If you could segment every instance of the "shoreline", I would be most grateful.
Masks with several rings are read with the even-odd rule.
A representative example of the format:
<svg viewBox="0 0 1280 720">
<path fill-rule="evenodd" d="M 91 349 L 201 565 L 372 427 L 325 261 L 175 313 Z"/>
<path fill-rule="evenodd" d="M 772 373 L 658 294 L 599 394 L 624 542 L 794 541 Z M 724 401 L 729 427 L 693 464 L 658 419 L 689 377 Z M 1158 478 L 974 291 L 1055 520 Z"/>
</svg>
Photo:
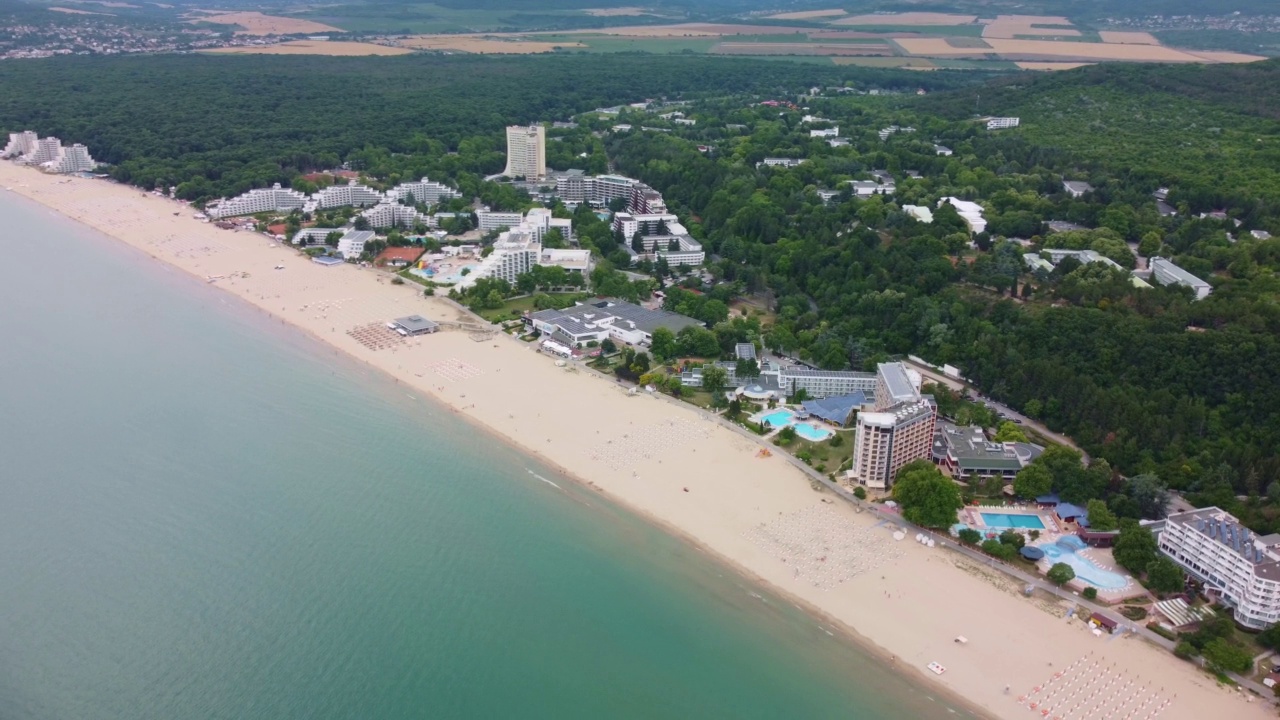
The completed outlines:
<svg viewBox="0 0 1280 720">
<path fill-rule="evenodd" d="M 912 543 L 887 540 L 889 530 L 841 503 L 825 504 L 830 492 L 814 492 L 806 475 L 779 457 L 757 459 L 758 444 L 673 403 L 626 395 L 622 387 L 590 373 L 566 371 L 519 341 L 499 333 L 479 342 L 456 330 L 419 337 L 375 351 L 344 332 L 416 312 L 438 320 L 463 315 L 444 300 L 423 297 L 417 285 L 392 286 L 380 272 L 346 265 L 325 269 L 260 234 L 226 231 L 191 219 L 194 209 L 112 182 L 49 175 L 0 162 L 0 185 L 195 278 L 222 275 L 218 288 L 340 354 L 437 401 L 454 414 L 715 559 L 751 584 L 765 587 L 880 659 L 897 658 L 893 669 L 956 705 L 989 717 L 1028 717 L 1015 698 L 1074 660 L 1094 652 L 1155 687 L 1176 687 L 1177 699 L 1160 717 L 1191 717 L 1232 707 L 1238 718 L 1265 717 L 1264 703 L 1247 703 L 1186 663 L 1130 637 L 1114 642 L 1089 636 L 1078 621 L 1069 624 L 1006 589 L 971 564 Z M 778 548 L 761 544 L 760 535 L 800 532 L 832 546 L 832 555 L 861 542 L 892 563 L 871 567 L 872 559 L 854 576 L 835 578 L 823 567 L 802 569 L 778 557 Z M 927 675 L 924 665 L 937 661 L 950 668 L 944 676 Z M 961 632 L 972 640 L 964 648 L 951 642 Z"/>
</svg>

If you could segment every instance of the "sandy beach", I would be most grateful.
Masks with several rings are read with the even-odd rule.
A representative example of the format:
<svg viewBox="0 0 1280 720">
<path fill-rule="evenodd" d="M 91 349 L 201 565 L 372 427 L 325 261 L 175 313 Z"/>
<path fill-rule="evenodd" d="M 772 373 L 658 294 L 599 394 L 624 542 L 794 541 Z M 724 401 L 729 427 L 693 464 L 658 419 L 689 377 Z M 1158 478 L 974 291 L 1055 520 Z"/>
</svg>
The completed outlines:
<svg viewBox="0 0 1280 720">
<path fill-rule="evenodd" d="M 444 300 L 424 297 L 416 284 L 393 285 L 383 273 L 350 265 L 323 267 L 261 234 L 223 230 L 195 219 L 192 208 L 108 181 L 54 176 L 0 162 L 0 187 L 31 199 L 113 237 L 159 261 L 188 272 L 395 378 L 414 397 L 430 396 L 466 418 L 660 524 L 814 612 L 820 620 L 884 653 L 886 663 L 934 683 L 942 697 L 962 697 L 984 716 L 1003 718 L 1199 718 L 1219 716 L 1242 720 L 1275 716 L 1266 704 L 1219 685 L 1201 671 L 1136 638 L 1095 637 L 1051 600 L 1023 598 L 1014 580 L 943 550 L 892 538 L 892 527 L 811 486 L 810 479 L 780 456 L 758 457 L 759 444 L 710 420 L 694 408 L 644 395 L 631 395 L 619 384 L 582 369 L 556 367 L 555 360 L 510 337 L 452 329 L 406 340 L 384 329 L 388 319 L 417 313 L 437 321 L 474 320 Z M 941 676 L 927 670 L 930 662 L 946 666 Z M 8 238 L 9 242 L 41 242 L 42 238 Z"/>
</svg>

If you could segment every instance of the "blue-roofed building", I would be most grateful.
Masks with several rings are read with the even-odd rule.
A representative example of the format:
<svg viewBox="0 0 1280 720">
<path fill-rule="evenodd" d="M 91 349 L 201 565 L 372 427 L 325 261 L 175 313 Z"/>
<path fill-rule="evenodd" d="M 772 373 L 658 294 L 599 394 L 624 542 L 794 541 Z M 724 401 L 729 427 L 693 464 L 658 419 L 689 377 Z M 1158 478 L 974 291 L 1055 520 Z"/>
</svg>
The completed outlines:
<svg viewBox="0 0 1280 720">
<path fill-rule="evenodd" d="M 1054 506 L 1060 502 L 1059 496 L 1055 493 L 1048 494 L 1037 496 L 1035 499 L 1038 504 Z"/>
<path fill-rule="evenodd" d="M 861 408 L 868 403 L 868 398 L 866 393 L 859 391 L 851 394 L 804 401 L 802 405 L 804 411 L 809 415 L 841 427 L 846 426 L 850 420 L 854 411 Z"/>
<path fill-rule="evenodd" d="M 1076 520 L 1077 523 L 1087 527 L 1088 522 L 1086 509 L 1071 503 L 1059 502 L 1055 510 L 1058 517 L 1065 521 Z"/>
</svg>

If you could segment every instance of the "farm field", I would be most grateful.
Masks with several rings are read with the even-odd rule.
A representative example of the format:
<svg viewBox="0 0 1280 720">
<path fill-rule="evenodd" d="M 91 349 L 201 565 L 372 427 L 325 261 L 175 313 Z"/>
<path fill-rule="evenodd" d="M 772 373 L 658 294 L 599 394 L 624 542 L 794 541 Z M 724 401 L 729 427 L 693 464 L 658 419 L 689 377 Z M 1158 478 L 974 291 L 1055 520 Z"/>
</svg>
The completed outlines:
<svg viewBox="0 0 1280 720">
<path fill-rule="evenodd" d="M 998 38 L 1011 39 L 1027 36 L 1048 36 L 1077 37 L 1081 35 L 1080 31 L 1072 27 L 1072 23 L 1066 17 L 1054 16 L 1001 15 L 988 22 L 982 32 L 983 38 Z"/>
<path fill-rule="evenodd" d="M 977 16 L 943 13 L 913 12 L 908 13 L 874 14 L 867 14 L 844 17 L 830 21 L 834 25 L 889 26 L 939 26 L 972 24 L 977 20 Z"/>
<path fill-rule="evenodd" d="M 370 43 L 331 41 L 294 41 L 274 45 L 220 48 L 206 51 L 210 53 L 225 54 L 313 55 L 342 56 L 354 57 L 359 56 L 387 56 L 409 54 L 412 50 L 405 48 L 384 46 Z"/>
<path fill-rule="evenodd" d="M 534 54 L 551 52 L 561 48 L 586 48 L 582 43 L 570 41 L 562 42 L 530 41 L 501 37 L 455 35 L 438 35 L 434 36 L 412 37 L 400 39 L 399 44 L 404 48 L 427 50 L 443 50 L 483 54 Z"/>
<path fill-rule="evenodd" d="M 202 15 L 195 16 L 189 15 L 187 22 L 193 23 L 208 22 L 239 27 L 235 34 L 254 35 L 295 34 L 305 34 L 335 32 L 344 32 L 341 28 L 299 18 L 272 16 L 257 12 L 225 12 L 205 10 L 195 10 Z"/>
<path fill-rule="evenodd" d="M 806 55 L 829 56 L 857 56 L 892 55 L 892 50 L 884 44 L 795 43 L 775 42 L 760 43 L 753 42 L 723 42 L 714 46 L 709 52 L 713 54 L 744 55 Z"/>
<path fill-rule="evenodd" d="M 405 48 L 483 53 L 537 53 L 557 51 L 599 52 L 704 53 L 742 57 L 813 59 L 869 56 L 935 60 L 930 63 L 898 63 L 895 67 L 960 69 L 997 63 L 1004 69 L 1062 69 L 1099 61 L 1194 63 L 1248 62 L 1264 58 L 1231 51 L 1182 50 L 1161 45 L 1150 33 L 1082 31 L 1070 26 L 1068 19 L 1056 16 L 1006 15 L 983 21 L 973 16 L 939 13 L 909 13 L 836 16 L 825 10 L 823 15 L 808 17 L 813 23 L 824 22 L 827 27 L 768 26 L 739 23 L 678 23 L 548 31 L 414 35 L 399 42 Z"/>
<path fill-rule="evenodd" d="M 1073 62 L 1044 62 L 1024 61 L 1015 63 L 1017 67 L 1027 70 L 1048 71 L 1053 71 L 1068 70 L 1092 64 L 1093 63 Z"/>
<path fill-rule="evenodd" d="M 828 9 L 824 10 L 818 10 L 806 11 L 783 13 L 767 16 L 771 19 L 804 20 L 836 16 L 836 17 L 845 15 L 847 11 L 840 9 Z"/>
</svg>

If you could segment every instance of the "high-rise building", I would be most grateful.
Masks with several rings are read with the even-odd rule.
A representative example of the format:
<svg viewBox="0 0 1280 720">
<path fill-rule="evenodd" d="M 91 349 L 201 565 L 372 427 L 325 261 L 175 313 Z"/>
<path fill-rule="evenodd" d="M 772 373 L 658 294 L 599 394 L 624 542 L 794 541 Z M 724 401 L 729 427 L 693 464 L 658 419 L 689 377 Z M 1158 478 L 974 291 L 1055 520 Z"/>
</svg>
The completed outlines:
<svg viewBox="0 0 1280 720">
<path fill-rule="evenodd" d="M 59 147 L 56 156 L 49 161 L 41 164 L 41 168 L 48 172 L 63 174 L 90 171 L 96 168 L 98 164 L 90 155 L 86 146 L 79 144 L 74 144 L 70 147 Z"/>
<path fill-rule="evenodd" d="M 32 131 L 25 131 L 18 133 L 10 133 L 8 143 L 0 154 L 0 158 L 14 158 L 32 153 L 38 142 L 38 137 L 36 133 Z"/>
<path fill-rule="evenodd" d="M 44 138 L 39 138 L 31 152 L 24 155 L 23 161 L 29 164 L 40 165 L 55 160 L 61 152 L 62 148 L 61 141 L 56 137 L 51 136 Z"/>
<path fill-rule="evenodd" d="M 540 125 L 525 126 L 511 126 L 507 128 L 507 164 L 503 174 L 509 177 L 538 178 L 546 176 L 545 147 L 545 128 Z"/>
<path fill-rule="evenodd" d="M 904 466 L 913 461 L 930 458 L 937 413 L 933 397 L 920 395 L 918 381 L 902 363 L 883 363 L 878 366 L 875 385 L 875 403 L 873 411 L 858 413 L 853 463 L 847 478 L 874 489 L 887 489 L 891 487 L 894 476 Z"/>
<path fill-rule="evenodd" d="M 1241 525 L 1235 517 L 1216 507 L 1209 507 L 1174 514 L 1152 526 L 1158 533 L 1158 548 L 1190 574 L 1202 581 L 1208 594 L 1223 604 L 1233 608 L 1236 622 L 1247 628 L 1262 630 L 1280 621 L 1280 534 L 1257 536 Z"/>
</svg>

